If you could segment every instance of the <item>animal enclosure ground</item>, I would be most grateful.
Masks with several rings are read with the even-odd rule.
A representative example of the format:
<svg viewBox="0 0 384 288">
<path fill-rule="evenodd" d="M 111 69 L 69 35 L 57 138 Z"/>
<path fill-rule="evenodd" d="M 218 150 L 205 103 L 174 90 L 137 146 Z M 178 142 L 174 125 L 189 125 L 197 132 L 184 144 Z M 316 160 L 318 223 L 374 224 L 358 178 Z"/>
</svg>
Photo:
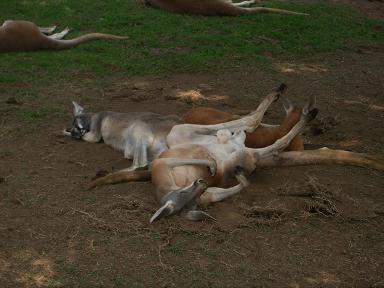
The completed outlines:
<svg viewBox="0 0 384 288">
<path fill-rule="evenodd" d="M 262 67 L 242 65 L 225 71 L 220 69 L 207 72 L 146 76 L 130 76 L 109 67 L 105 76 L 91 70 L 67 73 L 62 79 L 53 75 L 54 80 L 28 77 L 28 70 L 19 71 L 19 75 L 6 77 L 2 71 L 0 89 L 0 287 L 294 287 L 384 287 L 384 176 L 382 172 L 351 167 L 319 166 L 267 169 L 255 172 L 250 178 L 252 185 L 237 196 L 207 208 L 208 212 L 217 218 L 217 222 L 192 223 L 176 216 L 149 226 L 149 218 L 157 207 L 150 183 L 131 183 L 111 186 L 89 191 L 84 189 L 97 171 L 119 169 L 129 164 L 121 154 L 102 144 L 89 144 L 64 137 L 60 133 L 71 120 L 71 100 L 76 100 L 90 110 L 145 111 L 180 114 L 197 105 L 209 106 L 241 114 L 255 107 L 268 92 L 282 81 L 288 85 L 287 95 L 295 102 L 302 104 L 312 94 L 317 95 L 320 114 L 304 137 L 309 149 L 325 146 L 373 154 L 384 160 L 383 136 L 384 104 L 384 44 L 365 41 L 328 54 L 314 54 L 304 60 L 289 54 L 268 56 L 269 64 Z M 277 123 L 281 120 L 283 111 L 278 101 L 266 115 L 266 122 Z M 57 54 L 36 53 L 41 60 Z M 18 59 L 34 56 L 26 53 Z M 376 33 L 384 33 L 380 25 Z M 1 55 L 0 61 L 9 55 Z"/>
</svg>

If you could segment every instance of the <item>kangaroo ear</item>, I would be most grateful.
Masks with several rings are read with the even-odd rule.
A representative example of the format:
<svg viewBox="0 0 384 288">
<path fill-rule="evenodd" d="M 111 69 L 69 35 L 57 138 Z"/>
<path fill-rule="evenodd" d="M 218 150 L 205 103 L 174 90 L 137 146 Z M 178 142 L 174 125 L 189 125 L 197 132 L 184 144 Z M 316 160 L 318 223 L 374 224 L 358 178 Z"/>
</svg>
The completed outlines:
<svg viewBox="0 0 384 288">
<path fill-rule="evenodd" d="M 309 113 L 309 112 L 315 108 L 316 104 L 316 97 L 315 95 L 311 95 L 307 103 L 304 107 L 303 110 L 303 114 L 305 114 L 305 115 Z"/>
<path fill-rule="evenodd" d="M 156 211 L 154 215 L 151 217 L 150 222 L 151 223 L 154 221 L 158 220 L 171 214 L 174 210 L 174 205 L 172 201 L 170 200 L 168 201 L 167 201 L 165 205 L 164 205 Z"/>
<path fill-rule="evenodd" d="M 77 116 L 84 112 L 84 108 L 77 103 L 78 102 L 72 101 L 74 108 L 73 110 L 74 116 Z"/>
<path fill-rule="evenodd" d="M 281 97 L 284 110 L 285 110 L 286 114 L 290 113 L 294 108 L 294 106 L 290 99 L 288 97 L 284 96 L 282 97 Z"/>
</svg>

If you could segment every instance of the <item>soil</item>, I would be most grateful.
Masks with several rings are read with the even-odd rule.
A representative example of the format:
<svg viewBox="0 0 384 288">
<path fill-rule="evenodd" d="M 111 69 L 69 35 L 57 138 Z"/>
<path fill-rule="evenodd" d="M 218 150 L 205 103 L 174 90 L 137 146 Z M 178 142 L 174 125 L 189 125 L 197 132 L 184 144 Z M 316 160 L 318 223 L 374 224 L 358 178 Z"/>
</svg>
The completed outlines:
<svg viewBox="0 0 384 288">
<path fill-rule="evenodd" d="M 307 149 L 329 147 L 367 153 L 384 159 L 383 139 L 384 129 L 384 46 L 363 45 L 352 49 L 301 61 L 297 59 L 271 60 L 274 68 L 244 67 L 218 74 L 186 74 L 146 77 L 112 77 L 101 83 L 94 75 L 83 73 L 40 89 L 36 95 L 28 93 L 29 82 L 10 86 L 6 95 L 1 95 L 0 136 L 0 279 L 1 287 L 298 287 L 384 287 L 384 173 L 368 169 L 340 166 L 314 166 L 257 170 L 250 178 L 252 184 L 239 195 L 207 207 L 206 211 L 218 220 L 192 224 L 178 215 L 149 225 L 149 218 L 158 206 L 152 194 L 151 183 L 129 183 L 105 187 L 90 191 L 86 190 L 87 185 L 99 170 L 111 171 L 128 166 L 130 162 L 105 144 L 91 144 L 61 136 L 61 131 L 71 120 L 71 100 L 78 100 L 90 111 L 108 110 L 125 112 L 134 111 L 149 111 L 167 114 L 174 113 L 181 114 L 195 106 L 209 106 L 240 114 L 252 110 L 267 93 L 281 82 L 288 84 L 288 94 L 295 103 L 303 105 L 310 95 L 316 94 L 320 111 L 317 121 L 304 134 Z M 20 120 L 21 111 L 26 108 L 37 109 L 43 107 L 54 107 L 42 116 Z M 268 113 L 264 122 L 279 123 L 284 113 L 279 103 L 275 103 Z M 66 107 L 63 114 L 58 107 Z M 25 94 L 16 94 L 24 88 Z"/>
<path fill-rule="evenodd" d="M 350 6 L 356 10 L 363 13 L 372 18 L 377 19 L 384 19 L 384 1 L 382 0 L 332 0 L 333 2 L 343 4 L 341 5 L 346 5 Z"/>
</svg>

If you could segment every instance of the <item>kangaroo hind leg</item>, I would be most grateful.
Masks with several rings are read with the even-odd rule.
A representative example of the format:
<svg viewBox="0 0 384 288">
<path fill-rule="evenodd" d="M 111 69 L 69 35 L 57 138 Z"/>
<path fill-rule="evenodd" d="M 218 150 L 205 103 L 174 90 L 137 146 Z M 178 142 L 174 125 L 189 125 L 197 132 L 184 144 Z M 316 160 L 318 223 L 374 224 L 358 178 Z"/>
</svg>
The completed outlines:
<svg viewBox="0 0 384 288">
<path fill-rule="evenodd" d="M 57 40 L 60 40 L 66 36 L 70 31 L 70 30 L 67 26 L 62 32 L 56 33 L 48 36 L 49 38 Z"/>
<path fill-rule="evenodd" d="M 236 3 L 231 3 L 235 6 L 242 7 L 249 7 L 257 2 L 260 2 L 257 0 L 247 0 L 249 1 L 244 1 Z"/>
<path fill-rule="evenodd" d="M 56 30 L 57 26 L 55 24 L 54 26 L 46 27 L 38 27 L 39 31 L 44 34 L 46 35 L 50 35 Z"/>
<path fill-rule="evenodd" d="M 318 112 L 318 108 L 314 108 L 309 111 L 303 111 L 301 118 L 298 123 L 296 123 L 294 127 L 285 135 L 277 140 L 271 145 L 266 147 L 257 149 L 247 148 L 249 152 L 250 151 L 254 151 L 258 155 L 263 158 L 263 157 L 267 157 L 272 155 L 276 155 L 283 151 L 299 133 L 301 133 L 307 123 L 308 123 L 315 118 Z"/>
</svg>

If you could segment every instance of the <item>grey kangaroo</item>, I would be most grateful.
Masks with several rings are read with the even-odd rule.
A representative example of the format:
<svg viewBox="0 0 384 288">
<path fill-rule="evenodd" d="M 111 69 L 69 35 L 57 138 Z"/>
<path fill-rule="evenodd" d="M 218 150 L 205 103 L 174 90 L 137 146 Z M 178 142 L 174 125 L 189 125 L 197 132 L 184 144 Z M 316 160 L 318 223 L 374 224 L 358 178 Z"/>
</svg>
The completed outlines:
<svg viewBox="0 0 384 288">
<path fill-rule="evenodd" d="M 85 111 L 84 108 L 77 103 L 73 102 L 74 107 L 73 111 L 74 117 L 71 128 L 64 130 L 63 133 L 76 139 L 80 139 L 88 142 L 95 143 L 103 140 L 106 144 L 111 146 L 115 149 L 124 152 L 124 157 L 133 160 L 132 166 L 124 170 L 130 171 L 147 166 L 152 160 L 157 158 L 163 151 L 167 149 L 166 137 L 174 125 L 180 124 L 180 118 L 175 115 L 162 115 L 149 112 L 142 112 L 120 113 L 107 111 L 94 113 Z"/>
</svg>

